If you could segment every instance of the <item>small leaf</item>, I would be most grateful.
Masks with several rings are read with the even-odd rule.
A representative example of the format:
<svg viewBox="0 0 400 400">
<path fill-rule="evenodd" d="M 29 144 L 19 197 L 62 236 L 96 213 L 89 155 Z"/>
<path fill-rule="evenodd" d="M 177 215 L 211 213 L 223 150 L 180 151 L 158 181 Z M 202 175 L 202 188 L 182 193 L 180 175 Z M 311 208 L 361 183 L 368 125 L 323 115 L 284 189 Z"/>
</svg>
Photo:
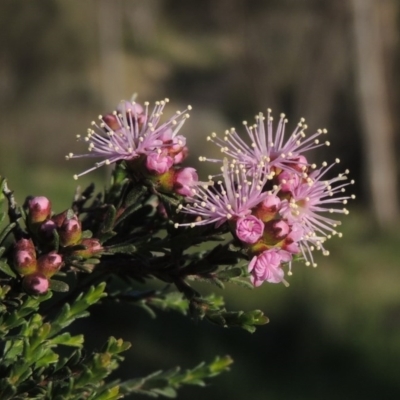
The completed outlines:
<svg viewBox="0 0 400 400">
<path fill-rule="evenodd" d="M 11 268 L 5 261 L 1 260 L 0 261 L 0 270 L 5 273 L 5 274 L 14 278 L 16 278 L 17 275 L 15 273 Z"/>
<path fill-rule="evenodd" d="M 49 281 L 50 285 L 49 284 L 50 289 L 56 292 L 68 292 L 69 290 L 69 285 L 66 283 L 65 282 L 52 279 L 52 280 Z"/>
</svg>

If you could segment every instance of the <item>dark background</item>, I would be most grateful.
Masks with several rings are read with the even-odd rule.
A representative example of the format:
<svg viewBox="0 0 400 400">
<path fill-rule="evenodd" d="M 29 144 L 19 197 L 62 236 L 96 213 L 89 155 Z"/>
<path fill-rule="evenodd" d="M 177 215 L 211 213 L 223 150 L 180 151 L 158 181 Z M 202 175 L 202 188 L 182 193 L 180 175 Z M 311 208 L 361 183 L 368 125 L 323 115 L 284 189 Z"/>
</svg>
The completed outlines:
<svg viewBox="0 0 400 400">
<path fill-rule="evenodd" d="M 222 329 L 206 323 L 196 323 L 175 313 L 159 313 L 155 321 L 138 307 L 105 304 L 93 309 L 92 319 L 80 322 L 74 329 L 85 329 L 88 348 L 98 348 L 110 334 L 133 342 L 118 375 L 126 379 L 179 365 L 185 368 L 227 353 L 235 359 L 231 372 L 211 381 L 207 388 L 183 388 L 180 399 L 216 399 L 400 399 L 400 290 L 398 214 L 399 98 L 399 3 L 395 0 L 205 0 L 194 2 L 179 0 L 89 0 L 77 1 L 35 0 L 5 0 L 0 3 L 0 173 L 8 178 L 20 204 L 28 194 L 49 196 L 57 212 L 69 206 L 76 184 L 71 175 L 90 167 L 92 160 L 64 161 L 65 153 L 86 151 L 84 145 L 75 142 L 75 134 L 84 134 L 92 119 L 116 107 L 119 101 L 138 92 L 138 101 L 154 101 L 169 96 L 171 113 L 191 103 L 193 111 L 183 130 L 192 149 L 188 163 L 197 166 L 203 179 L 211 170 L 197 164 L 197 149 L 208 155 L 216 149 L 206 147 L 205 137 L 212 131 L 219 132 L 253 118 L 256 113 L 272 107 L 276 119 L 284 111 L 293 130 L 300 117 L 306 117 L 310 133 L 319 128 L 328 128 L 331 146 L 311 155 L 317 163 L 341 158 L 341 169 L 350 168 L 357 200 L 348 206 L 351 212 L 342 225 L 343 237 L 327 243 L 331 256 L 320 260 L 317 270 L 297 265 L 289 286 L 266 284 L 254 291 L 233 287 L 225 290 L 228 308 L 251 310 L 259 307 L 272 321 L 252 335 L 244 331 Z M 82 185 L 95 181 L 101 191 L 107 171 L 101 169 L 77 182 Z"/>
</svg>

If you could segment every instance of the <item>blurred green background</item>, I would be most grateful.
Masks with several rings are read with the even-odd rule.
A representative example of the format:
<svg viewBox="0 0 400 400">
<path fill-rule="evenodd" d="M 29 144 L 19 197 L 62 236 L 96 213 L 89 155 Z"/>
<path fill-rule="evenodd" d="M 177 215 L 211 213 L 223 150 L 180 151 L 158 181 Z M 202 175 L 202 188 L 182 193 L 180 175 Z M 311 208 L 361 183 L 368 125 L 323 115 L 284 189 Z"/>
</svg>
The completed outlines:
<svg viewBox="0 0 400 400">
<path fill-rule="evenodd" d="M 399 19 L 400 3 L 396 0 L 205 0 L 194 2 L 179 0 L 31 0 L 3 0 L 0 4 L 0 174 L 7 177 L 21 204 L 27 195 L 45 195 L 51 198 L 55 210 L 60 211 L 69 206 L 76 184 L 71 175 L 91 166 L 91 160 L 64 161 L 65 154 L 87 150 L 74 140 L 76 134 L 84 134 L 92 119 L 114 108 L 118 102 L 138 92 L 138 101 L 154 101 L 169 96 L 171 113 L 191 103 L 193 111 L 182 132 L 187 136 L 191 152 L 188 163 L 196 165 L 204 178 L 211 170 L 196 161 L 199 155 L 210 154 L 216 149 L 206 147 L 205 136 L 251 120 L 257 112 L 272 108 L 276 116 L 285 111 L 292 129 L 300 117 L 306 117 L 310 132 L 327 127 L 331 146 L 311 155 L 316 162 L 341 158 L 341 169 L 350 168 L 357 200 L 348 206 L 351 215 L 343 220 L 343 238 L 327 242 L 331 257 L 321 259 L 316 270 L 297 265 L 289 286 L 266 284 L 254 291 L 228 287 L 225 293 L 229 309 L 262 309 L 272 321 L 252 335 L 244 331 L 226 330 L 166 312 L 153 321 L 143 310 L 126 305 L 94 307 L 93 318 L 73 327 L 78 331 L 85 329 L 88 347 L 98 348 L 110 334 L 131 341 L 133 346 L 117 376 L 129 378 L 178 365 L 189 367 L 218 355 L 230 354 L 235 360 L 231 372 L 212 381 L 205 389 L 185 388 L 179 398 L 202 399 L 394 399 L 400 398 L 400 235 L 398 225 L 399 90 L 400 82 Z M 100 191 L 105 186 L 107 171 L 99 170 L 77 181 L 82 186 L 94 181 Z"/>
</svg>

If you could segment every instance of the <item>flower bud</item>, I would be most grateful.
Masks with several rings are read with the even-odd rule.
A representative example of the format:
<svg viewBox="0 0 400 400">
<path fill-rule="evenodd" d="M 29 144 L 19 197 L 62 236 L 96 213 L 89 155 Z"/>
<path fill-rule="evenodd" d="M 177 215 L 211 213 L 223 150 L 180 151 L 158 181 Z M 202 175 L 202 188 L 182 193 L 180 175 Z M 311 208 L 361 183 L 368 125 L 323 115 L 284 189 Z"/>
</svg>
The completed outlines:
<svg viewBox="0 0 400 400">
<path fill-rule="evenodd" d="M 288 234 L 290 229 L 288 224 L 282 220 L 271 220 L 266 223 L 264 231 L 263 240 L 267 245 L 274 245 L 280 242 L 285 239 Z"/>
<path fill-rule="evenodd" d="M 14 255 L 14 266 L 16 271 L 21 275 L 27 275 L 32 273 L 37 270 L 37 262 L 35 254 L 31 251 L 27 250 L 17 250 Z"/>
<path fill-rule="evenodd" d="M 40 237 L 44 239 L 51 240 L 53 237 L 53 233 L 57 228 L 56 223 L 51 219 L 46 221 L 40 226 L 39 233 Z"/>
<path fill-rule="evenodd" d="M 61 226 L 58 230 L 60 240 L 60 244 L 65 247 L 77 244 L 80 240 L 82 235 L 81 223 L 75 215 L 72 219 L 65 219 Z"/>
<path fill-rule="evenodd" d="M 116 130 L 120 129 L 120 124 L 118 121 L 117 117 L 113 114 L 109 113 L 111 114 L 107 114 L 102 117 L 103 122 L 109 129 L 113 131 L 118 131 Z"/>
<path fill-rule="evenodd" d="M 34 224 L 43 222 L 50 216 L 51 212 L 51 205 L 50 200 L 43 196 L 38 196 L 30 199 L 28 203 L 28 213 L 29 221 Z"/>
<path fill-rule="evenodd" d="M 87 238 L 82 240 L 79 244 L 84 246 L 86 247 L 85 249 L 75 250 L 72 254 L 78 256 L 85 258 L 89 258 L 97 254 L 103 250 L 103 248 L 98 239 L 94 238 Z"/>
<path fill-rule="evenodd" d="M 22 281 L 22 286 L 25 291 L 29 294 L 34 295 L 38 295 L 45 294 L 48 290 L 49 286 L 49 282 L 47 278 L 41 273 L 40 272 L 36 272 L 25 276 L 24 277 Z"/>
<path fill-rule="evenodd" d="M 50 252 L 50 253 L 40 256 L 37 261 L 38 267 L 38 271 L 43 274 L 46 278 L 49 278 L 55 274 L 61 267 L 63 263 L 62 256 L 55 252 Z"/>
<path fill-rule="evenodd" d="M 252 215 L 248 215 L 239 219 L 236 224 L 236 237 L 243 242 L 247 243 L 252 244 L 258 241 L 262 235 L 264 230 L 264 224 L 261 220 L 256 217 Z"/>
<path fill-rule="evenodd" d="M 188 196 L 192 194 L 192 189 L 191 191 L 192 186 L 198 182 L 198 177 L 197 173 L 195 169 L 190 167 L 187 167 L 176 170 L 174 178 L 173 190 L 178 194 L 184 196 Z"/>
<path fill-rule="evenodd" d="M 34 255 L 36 254 L 35 246 L 34 245 L 31 239 L 27 239 L 23 238 L 16 242 L 14 246 L 15 252 L 23 250 L 25 250 L 29 252 Z"/>
<path fill-rule="evenodd" d="M 65 210 L 63 212 L 53 216 L 51 219 L 54 223 L 57 228 L 60 228 L 65 220 L 67 219 L 68 214 L 70 210 Z"/>
<path fill-rule="evenodd" d="M 273 219 L 276 215 L 278 213 L 281 202 L 278 196 L 273 194 L 269 194 L 253 211 L 255 216 L 260 219 L 264 222 L 266 222 Z"/>
</svg>

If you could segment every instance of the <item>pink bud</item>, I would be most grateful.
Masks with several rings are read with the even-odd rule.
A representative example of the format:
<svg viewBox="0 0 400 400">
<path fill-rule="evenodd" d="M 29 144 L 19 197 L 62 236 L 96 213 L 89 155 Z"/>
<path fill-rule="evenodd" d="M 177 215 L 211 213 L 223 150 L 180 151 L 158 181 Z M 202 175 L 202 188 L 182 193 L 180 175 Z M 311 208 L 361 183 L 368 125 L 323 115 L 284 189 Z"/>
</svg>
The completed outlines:
<svg viewBox="0 0 400 400">
<path fill-rule="evenodd" d="M 28 203 L 29 219 L 30 223 L 39 223 L 44 221 L 50 216 L 51 210 L 51 204 L 49 200 L 45 197 L 41 196 L 31 198 Z"/>
<path fill-rule="evenodd" d="M 257 242 L 263 234 L 264 228 L 264 224 L 261 220 L 256 217 L 252 215 L 248 215 L 239 219 L 236 224 L 236 237 L 243 242 L 252 244 Z"/>
<path fill-rule="evenodd" d="M 72 219 L 65 219 L 60 228 L 59 227 L 58 232 L 60 239 L 60 244 L 65 247 L 77 244 L 80 240 L 82 235 L 81 223 L 75 215 Z"/>
<path fill-rule="evenodd" d="M 52 239 L 53 237 L 53 233 L 57 228 L 56 223 L 51 219 L 46 221 L 40 226 L 39 233 L 43 239 Z"/>
<path fill-rule="evenodd" d="M 264 235 L 263 238 L 266 244 L 270 245 L 274 245 L 282 241 L 288 234 L 290 229 L 288 224 L 283 220 L 272 220 L 265 223 Z"/>
<path fill-rule="evenodd" d="M 50 252 L 50 253 L 40 256 L 37 261 L 38 263 L 38 271 L 42 273 L 46 278 L 49 278 L 55 274 L 61 267 L 63 263 L 62 256 L 55 252 Z"/>
<path fill-rule="evenodd" d="M 32 254 L 36 254 L 35 246 L 34 245 L 31 239 L 28 239 L 22 238 L 15 243 L 15 248 L 14 246 L 15 251 L 25 250 L 31 253 Z"/>
<path fill-rule="evenodd" d="M 34 295 L 38 295 L 45 294 L 48 290 L 49 286 L 49 282 L 47 278 L 41 273 L 40 272 L 36 272 L 25 276 L 24 277 L 22 281 L 22 285 L 25 291 L 29 294 Z"/>
<path fill-rule="evenodd" d="M 79 256 L 85 258 L 89 258 L 97 254 L 103 250 L 103 248 L 98 239 L 94 238 L 87 238 L 82 240 L 79 244 L 84 246 L 87 248 L 79 250 L 75 250 L 72 255 Z"/>
<path fill-rule="evenodd" d="M 278 212 L 280 207 L 281 201 L 278 196 L 277 196 L 273 194 L 269 194 L 254 210 L 254 214 L 260 219 L 265 222 L 266 222 L 274 218 Z"/>
<path fill-rule="evenodd" d="M 188 196 L 192 194 L 192 189 L 191 191 L 192 186 L 198 182 L 198 177 L 197 173 L 195 169 L 190 167 L 186 167 L 177 170 L 175 174 L 174 180 L 174 184 L 173 188 L 175 192 L 183 196 Z"/>
<path fill-rule="evenodd" d="M 132 124 L 134 127 L 136 122 L 140 126 L 146 122 L 146 115 L 143 108 L 140 104 L 132 102 L 127 101 L 123 101 L 118 105 L 117 110 L 120 114 L 126 113 L 126 118 L 129 125 L 131 125 Z"/>
<path fill-rule="evenodd" d="M 309 165 L 307 160 L 305 156 L 301 155 L 297 155 L 299 156 L 289 158 L 288 161 L 288 163 L 291 167 L 297 171 L 302 172 L 306 171 Z M 290 160 L 290 164 L 289 162 Z"/>
<path fill-rule="evenodd" d="M 146 161 L 146 166 L 147 168 L 150 172 L 158 174 L 162 174 L 168 171 L 172 166 L 174 162 L 172 158 L 162 153 L 158 153 L 154 152 L 147 156 Z"/>
<path fill-rule="evenodd" d="M 106 125 L 110 130 L 115 131 L 119 129 L 120 129 L 120 124 L 117 118 L 114 114 L 107 114 L 101 118 L 103 119 L 103 120 Z"/>
<path fill-rule="evenodd" d="M 28 250 L 17 250 L 14 255 L 14 266 L 16 271 L 21 275 L 25 275 L 33 273 L 37 270 L 37 262 L 35 254 Z"/>
<path fill-rule="evenodd" d="M 179 164 L 181 163 L 187 158 L 188 154 L 188 149 L 185 145 L 179 152 L 175 154 L 173 158 L 174 162 L 174 164 Z"/>
</svg>

